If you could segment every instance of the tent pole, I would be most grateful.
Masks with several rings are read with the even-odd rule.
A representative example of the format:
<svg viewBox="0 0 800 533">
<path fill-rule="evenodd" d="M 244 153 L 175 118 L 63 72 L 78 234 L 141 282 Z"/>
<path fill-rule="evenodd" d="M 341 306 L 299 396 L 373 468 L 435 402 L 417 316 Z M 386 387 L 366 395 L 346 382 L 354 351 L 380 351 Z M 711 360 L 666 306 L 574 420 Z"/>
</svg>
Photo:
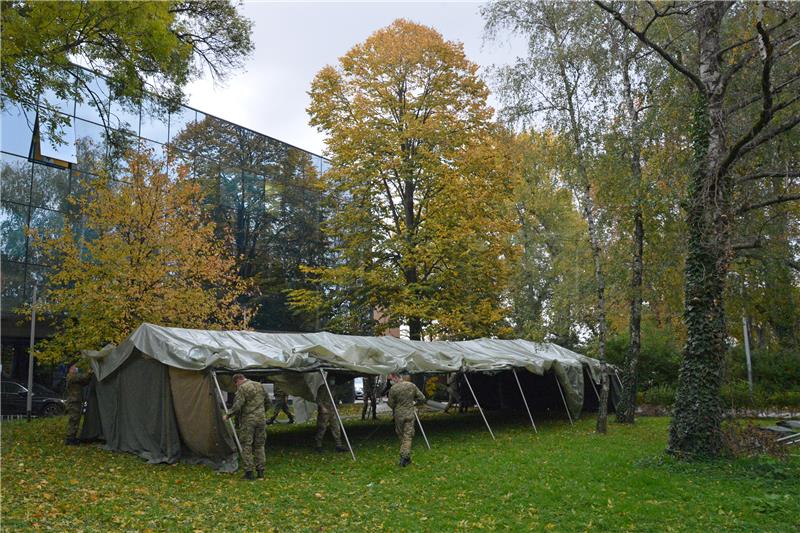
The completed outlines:
<svg viewBox="0 0 800 533">
<path fill-rule="evenodd" d="M 213 379 L 218 396 L 224 412 L 226 416 L 229 414 L 224 398 L 223 398 L 221 389 L 219 385 L 215 370 L 211 370 L 211 374 Z M 242 447 L 239 440 L 233 421 L 229 418 L 228 419 L 229 423 L 232 431 L 237 448 L 240 454 L 242 453 Z"/>
<path fill-rule="evenodd" d="M 555 372 L 554 373 L 554 377 L 555 379 L 565 407 L 571 425 L 574 425 L 569 408 L 566 401 L 563 391 L 557 376 Z"/>
<path fill-rule="evenodd" d="M 539 433 L 536 427 L 530 410 L 519 379 L 515 368 L 511 368 L 513 373 L 521 394 L 525 407 L 530 419 L 533 428 L 536 433 Z"/>
<path fill-rule="evenodd" d="M 600 396 L 593 379 L 593 378 L 590 371 L 589 374 L 589 380 L 596 394 L 596 396 L 598 400 L 599 403 L 600 401 Z"/>
<path fill-rule="evenodd" d="M 334 398 L 331 390 L 327 381 L 326 373 L 324 370 L 320 369 L 321 374 L 335 412 L 338 421 L 340 426 L 349 450 L 351 454 L 353 460 L 355 461 L 356 459 L 343 423 Z"/>
<path fill-rule="evenodd" d="M 415 408 L 414 412 L 417 424 L 418 424 L 421 432 L 425 441 L 427 447 L 430 451 L 431 448 L 423 427 L 422 425 L 416 409 Z"/>
<path fill-rule="evenodd" d="M 477 406 L 490 434 L 494 440 L 496 440 L 491 428 L 478 401 L 470 382 L 469 381 L 467 376 L 467 372 L 464 372 L 463 375 Z"/>
</svg>

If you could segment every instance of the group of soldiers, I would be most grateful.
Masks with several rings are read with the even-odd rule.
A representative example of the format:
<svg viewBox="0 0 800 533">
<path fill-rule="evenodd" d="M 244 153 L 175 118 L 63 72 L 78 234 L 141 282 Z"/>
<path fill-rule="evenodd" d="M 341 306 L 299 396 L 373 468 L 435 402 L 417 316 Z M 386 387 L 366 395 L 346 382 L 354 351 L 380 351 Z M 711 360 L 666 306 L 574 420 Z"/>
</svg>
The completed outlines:
<svg viewBox="0 0 800 533">
<path fill-rule="evenodd" d="M 264 477 L 265 461 L 266 425 L 274 423 L 281 411 L 289 417 L 289 423 L 294 423 L 294 417 L 289 409 L 287 393 L 276 384 L 274 388 L 275 402 L 271 418 L 266 418 L 271 404 L 269 396 L 260 382 L 248 380 L 243 374 L 235 374 L 232 378 L 236 391 L 233 405 L 223 417 L 224 422 L 235 416 L 238 420 L 237 431 L 245 479 L 252 480 Z M 400 467 L 411 465 L 411 447 L 415 431 L 416 405 L 426 401 L 425 395 L 410 380 L 409 375 L 390 374 L 383 392 L 379 391 L 379 380 L 373 376 L 364 379 L 364 406 L 362 410 L 363 420 L 371 409 L 373 419 L 377 418 L 377 397 L 388 392 L 388 404 L 393 412 L 396 433 L 400 441 Z M 342 442 L 341 428 L 336 413 L 328 383 L 323 382 L 317 392 L 317 430 L 315 436 L 315 450 L 322 454 L 324 437 L 329 430 L 335 442 L 335 450 L 341 453 L 349 450 Z M 83 404 L 83 388 L 91 381 L 91 372 L 82 372 L 75 364 L 67 371 L 66 410 L 69 417 L 65 444 L 79 444 L 77 436 Z"/>
</svg>

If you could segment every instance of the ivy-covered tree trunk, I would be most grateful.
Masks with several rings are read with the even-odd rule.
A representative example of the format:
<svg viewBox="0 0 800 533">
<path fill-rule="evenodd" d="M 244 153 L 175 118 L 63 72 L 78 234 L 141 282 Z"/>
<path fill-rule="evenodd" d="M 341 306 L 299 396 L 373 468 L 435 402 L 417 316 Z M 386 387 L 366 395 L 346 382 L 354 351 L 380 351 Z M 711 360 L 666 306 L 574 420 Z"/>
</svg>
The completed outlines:
<svg viewBox="0 0 800 533">
<path fill-rule="evenodd" d="M 719 25 L 727 6 L 711 3 L 700 8 L 698 15 L 700 54 L 700 78 L 706 88 L 706 95 L 698 95 L 691 128 L 694 168 L 687 199 L 688 250 L 685 269 L 685 305 L 684 318 L 687 328 L 687 341 L 679 374 L 679 381 L 669 435 L 669 452 L 687 457 L 711 457 L 719 455 L 722 449 L 721 427 L 723 410 L 720 395 L 725 348 L 724 289 L 729 262 L 730 188 L 730 177 L 719 173 L 725 145 L 722 104 Z"/>
</svg>

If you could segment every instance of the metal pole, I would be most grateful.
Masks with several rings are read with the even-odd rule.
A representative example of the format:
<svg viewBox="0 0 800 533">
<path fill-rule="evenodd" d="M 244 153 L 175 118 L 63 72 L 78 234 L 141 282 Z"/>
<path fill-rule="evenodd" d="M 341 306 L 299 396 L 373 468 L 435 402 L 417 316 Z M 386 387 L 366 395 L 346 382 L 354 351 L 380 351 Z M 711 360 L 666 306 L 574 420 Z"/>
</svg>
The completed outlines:
<svg viewBox="0 0 800 533">
<path fill-rule="evenodd" d="M 491 428 L 478 401 L 470 382 L 469 382 L 466 371 L 463 375 L 477 406 L 490 434 L 494 440 L 496 440 Z"/>
<path fill-rule="evenodd" d="M 571 425 L 574 425 L 569 408 L 566 401 L 563 391 L 557 376 L 554 371 L 554 376 L 565 407 L 566 411 L 568 415 L 569 419 Z"/>
<path fill-rule="evenodd" d="M 34 282 L 32 300 L 32 310 L 29 347 L 29 355 L 28 382 L 27 380 L 28 390 L 26 404 L 27 421 L 30 421 L 32 413 L 33 387 L 34 350 L 33 352 L 35 336 L 36 312 L 37 286 Z"/>
<path fill-rule="evenodd" d="M 414 412 L 417 424 L 418 424 L 421 432 L 425 441 L 427 447 L 430 451 L 431 448 L 423 427 L 417 412 L 415 408 Z"/>
<path fill-rule="evenodd" d="M 327 380 L 325 371 L 321 369 L 320 370 L 327 391 L 331 400 L 335 413 L 343 434 L 349 450 L 351 454 L 353 460 L 355 461 L 356 459 L 343 423 Z"/>
<path fill-rule="evenodd" d="M 743 315 L 742 319 L 743 323 L 744 341 L 746 360 L 749 389 L 750 396 L 752 401 L 753 391 L 753 380 L 752 375 L 751 356 L 749 338 L 749 330 L 746 316 Z"/>
<path fill-rule="evenodd" d="M 591 372 L 588 372 L 588 374 L 589 380 L 592 386 L 594 391 L 595 391 L 598 402 L 600 402 L 600 396 L 595 383 L 591 374 Z"/>
<path fill-rule="evenodd" d="M 221 404 L 226 417 L 229 413 L 217 379 L 216 373 L 213 369 L 211 373 L 218 395 Z M 233 421 L 228 417 L 228 421 L 232 430 L 235 442 L 238 450 L 241 455 L 242 452 L 242 447 L 239 440 Z"/>
<path fill-rule="evenodd" d="M 523 401 L 525 407 L 530 419 L 533 428 L 536 433 L 539 433 L 536 427 L 530 410 L 519 379 L 515 368 L 511 368 L 513 373 L 521 394 Z"/>
</svg>

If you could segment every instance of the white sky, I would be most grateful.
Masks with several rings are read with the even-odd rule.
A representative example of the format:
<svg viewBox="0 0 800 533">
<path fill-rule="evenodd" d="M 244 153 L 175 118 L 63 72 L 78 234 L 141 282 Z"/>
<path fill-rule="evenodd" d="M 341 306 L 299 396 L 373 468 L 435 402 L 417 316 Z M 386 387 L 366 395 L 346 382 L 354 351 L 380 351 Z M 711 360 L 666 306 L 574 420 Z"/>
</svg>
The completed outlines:
<svg viewBox="0 0 800 533">
<path fill-rule="evenodd" d="M 524 42 L 508 38 L 483 44 L 483 21 L 479 14 L 480 2 L 376 2 L 292 2 L 248 1 L 239 10 L 254 23 L 253 34 L 255 49 L 244 70 L 232 74 L 223 86 L 217 86 L 209 79 L 200 80 L 188 86 L 189 104 L 198 109 L 315 153 L 324 154 L 324 136 L 308 125 L 308 116 L 305 110 L 309 104 L 308 91 L 313 78 L 323 66 L 337 64 L 338 58 L 378 29 L 390 25 L 396 18 L 405 18 L 436 28 L 446 40 L 463 42 L 467 58 L 480 65 L 482 72 L 492 65 L 511 62 L 516 56 L 524 54 Z"/>
</svg>

